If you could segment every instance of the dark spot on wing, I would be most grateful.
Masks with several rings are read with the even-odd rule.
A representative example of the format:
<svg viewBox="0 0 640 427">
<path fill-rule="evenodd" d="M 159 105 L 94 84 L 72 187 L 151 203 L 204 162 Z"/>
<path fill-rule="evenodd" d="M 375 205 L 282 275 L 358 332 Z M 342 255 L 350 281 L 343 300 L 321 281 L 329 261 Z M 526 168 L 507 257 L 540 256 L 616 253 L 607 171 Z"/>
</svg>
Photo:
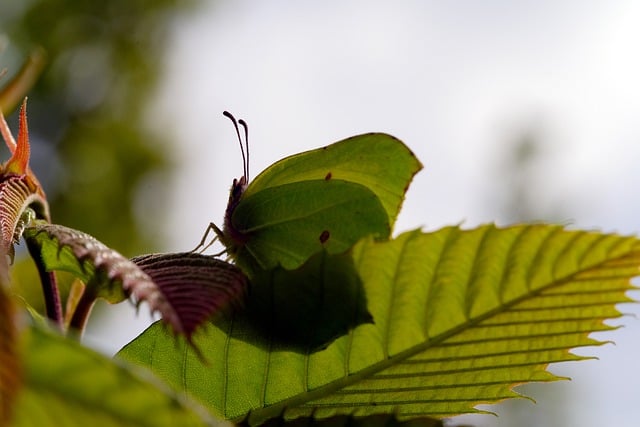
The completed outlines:
<svg viewBox="0 0 640 427">
<path fill-rule="evenodd" d="M 332 177 L 332 173 L 330 172 L 328 172 L 325 177 L 325 181 L 326 179 L 327 181 L 331 179 Z"/>
<path fill-rule="evenodd" d="M 327 230 L 323 230 L 319 237 L 319 239 L 321 244 L 323 244 L 328 240 L 330 236 L 330 232 Z"/>
</svg>

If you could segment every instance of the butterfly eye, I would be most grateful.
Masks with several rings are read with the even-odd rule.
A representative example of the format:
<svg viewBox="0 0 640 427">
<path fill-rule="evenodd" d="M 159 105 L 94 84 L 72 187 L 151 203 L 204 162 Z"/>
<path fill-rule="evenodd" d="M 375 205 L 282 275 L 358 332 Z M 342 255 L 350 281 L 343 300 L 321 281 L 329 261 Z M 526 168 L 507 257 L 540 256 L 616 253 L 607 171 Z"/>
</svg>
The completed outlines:
<svg viewBox="0 0 640 427">
<path fill-rule="evenodd" d="M 246 182 L 243 176 L 239 180 L 238 179 L 234 179 L 232 186 L 230 197 L 230 200 L 237 200 L 241 196 L 243 192 L 246 187 Z"/>
</svg>

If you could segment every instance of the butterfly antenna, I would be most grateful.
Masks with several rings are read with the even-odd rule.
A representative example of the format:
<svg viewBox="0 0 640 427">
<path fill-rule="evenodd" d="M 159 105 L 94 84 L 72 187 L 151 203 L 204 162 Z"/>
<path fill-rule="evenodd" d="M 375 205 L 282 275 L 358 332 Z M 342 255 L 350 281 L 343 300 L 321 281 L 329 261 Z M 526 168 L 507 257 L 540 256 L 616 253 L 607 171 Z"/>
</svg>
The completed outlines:
<svg viewBox="0 0 640 427">
<path fill-rule="evenodd" d="M 248 184 L 249 180 L 249 167 L 250 163 L 249 156 L 248 130 L 248 126 L 246 122 L 242 119 L 239 119 L 239 124 L 244 128 L 245 136 L 246 159 L 246 165 L 245 172 L 246 170 L 245 179 Z"/>
<path fill-rule="evenodd" d="M 244 149 L 240 135 L 238 124 L 238 123 L 233 115 L 227 111 L 223 111 L 223 115 L 230 119 L 232 122 L 236 131 L 237 137 L 239 142 L 242 155 L 243 163 L 243 168 L 244 176 L 247 176 L 248 173 L 247 168 L 247 158 L 245 157 L 245 153 Z M 241 120 L 241 123 L 245 122 Z M 246 126 L 245 128 L 245 133 L 246 131 Z"/>
</svg>

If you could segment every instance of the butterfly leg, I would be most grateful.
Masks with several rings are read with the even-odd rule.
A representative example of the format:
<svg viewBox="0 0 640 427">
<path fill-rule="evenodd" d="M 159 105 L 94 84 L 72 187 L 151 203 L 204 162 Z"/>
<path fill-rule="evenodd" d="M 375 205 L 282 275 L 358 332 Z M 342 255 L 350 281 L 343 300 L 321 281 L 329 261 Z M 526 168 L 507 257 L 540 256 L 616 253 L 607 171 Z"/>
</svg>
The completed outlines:
<svg viewBox="0 0 640 427">
<path fill-rule="evenodd" d="M 223 234 L 222 230 L 220 230 L 212 221 L 207 227 L 203 236 L 200 242 L 195 248 L 190 251 L 190 253 L 196 253 L 194 252 L 202 253 L 215 243 Z M 204 245 L 209 235 L 213 231 L 215 235 L 208 244 Z M 215 255 L 217 256 L 225 252 L 227 250 L 223 250 L 223 251 Z"/>
</svg>

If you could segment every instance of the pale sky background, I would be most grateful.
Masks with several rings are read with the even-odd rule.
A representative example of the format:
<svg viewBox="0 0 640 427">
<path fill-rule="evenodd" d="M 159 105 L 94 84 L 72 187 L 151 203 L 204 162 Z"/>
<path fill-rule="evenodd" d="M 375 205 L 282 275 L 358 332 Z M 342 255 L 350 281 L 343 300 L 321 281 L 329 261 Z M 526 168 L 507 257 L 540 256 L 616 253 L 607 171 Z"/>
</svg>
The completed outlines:
<svg viewBox="0 0 640 427">
<path fill-rule="evenodd" d="M 231 181 L 243 173 L 240 154 L 231 125 L 221 114 L 226 109 L 249 122 L 252 176 L 280 158 L 364 132 L 383 131 L 401 138 L 426 166 L 411 185 L 395 231 L 399 232 L 422 226 L 429 230 L 460 222 L 469 227 L 493 221 L 506 225 L 511 219 L 504 211 L 505 191 L 524 176 L 533 201 L 533 219 L 559 221 L 577 227 L 624 233 L 640 232 L 640 210 L 635 183 L 639 181 L 640 132 L 640 1 L 455 1 L 449 2 L 401 1 L 245 2 L 204 2 L 202 9 L 174 20 L 161 87 L 147 122 L 173 144 L 169 148 L 182 168 L 175 176 L 150 178 L 140 194 L 150 189 L 167 191 L 162 206 L 150 206 L 143 197 L 139 207 L 148 228 L 168 239 L 166 250 L 189 250 L 198 242 L 209 220 L 221 224 Z M 574 381 L 523 388 L 539 403 L 521 400 L 488 408 L 501 416 L 463 417 L 452 421 L 479 426 L 534 426 L 593 427 L 605 425 L 635 425 L 640 419 L 640 320 L 628 317 L 616 322 L 626 328 L 601 336 L 618 344 L 580 350 L 581 354 L 596 355 L 602 360 L 558 365 L 551 370 Z M 88 329 L 88 341 L 112 353 L 138 334 L 150 320 L 144 311 L 133 328 L 129 323 L 133 311 L 125 304 L 116 309 L 123 326 L 105 325 Z M 519 137 L 528 132 L 539 138 L 542 156 L 518 174 L 504 166 Z M 168 224 L 149 223 L 148 211 L 167 211 Z M 113 328 L 127 331 L 106 346 L 98 341 Z M 639 307 L 625 305 L 623 311 L 639 315 Z"/>
</svg>

